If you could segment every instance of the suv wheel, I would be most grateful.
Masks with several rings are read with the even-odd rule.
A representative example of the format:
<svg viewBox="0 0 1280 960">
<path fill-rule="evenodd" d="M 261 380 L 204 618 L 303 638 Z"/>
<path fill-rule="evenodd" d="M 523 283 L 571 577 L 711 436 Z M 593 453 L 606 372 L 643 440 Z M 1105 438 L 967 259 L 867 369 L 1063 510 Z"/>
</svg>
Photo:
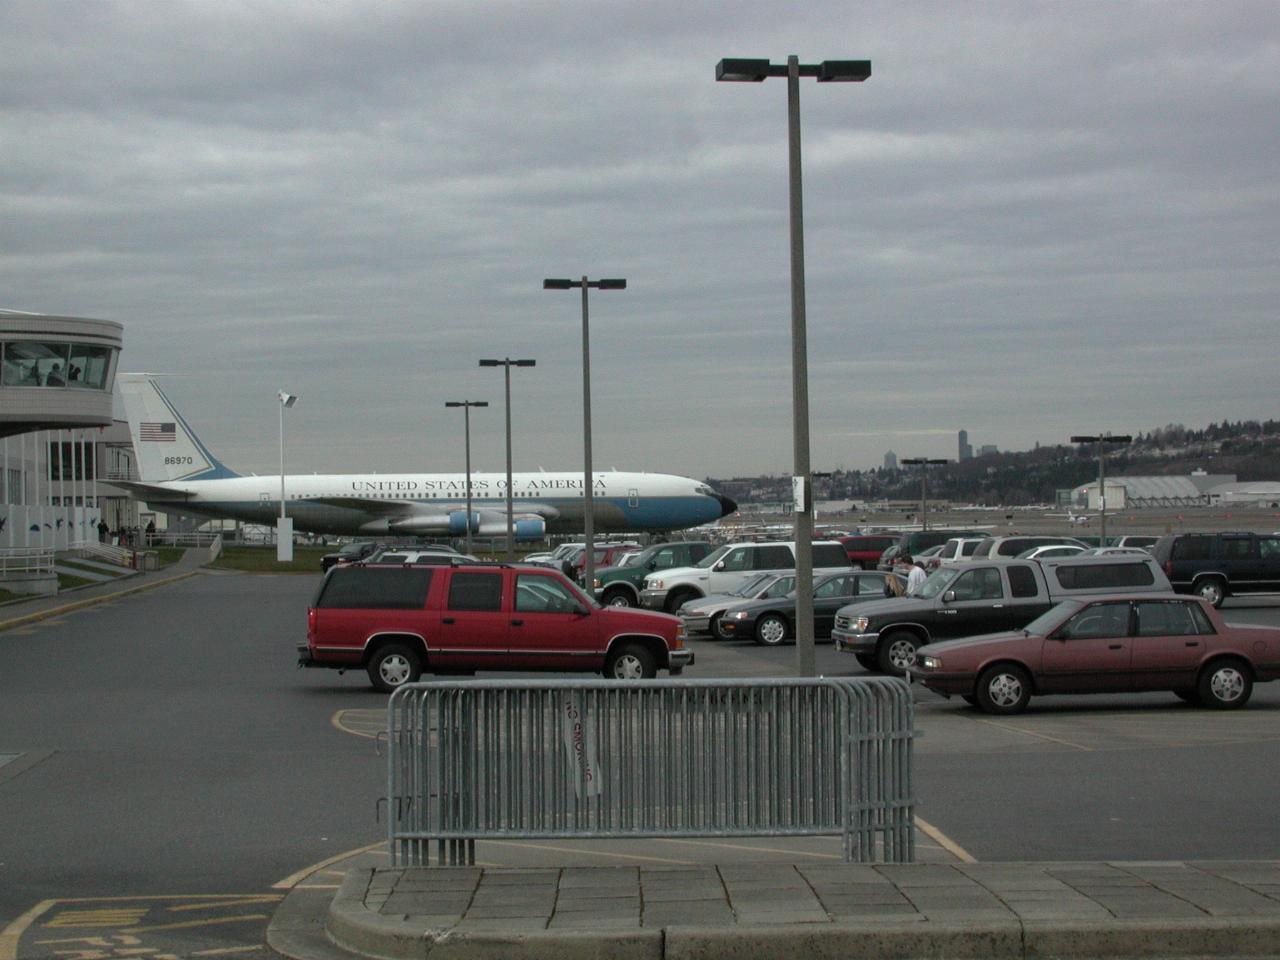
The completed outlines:
<svg viewBox="0 0 1280 960">
<path fill-rule="evenodd" d="M 668 596 L 665 606 L 666 612 L 675 614 L 683 604 L 690 600 L 698 598 L 699 594 L 692 590 L 684 589 L 675 591 Z"/>
<path fill-rule="evenodd" d="M 877 662 L 881 671 L 887 674 L 900 676 L 916 666 L 916 651 L 920 644 L 916 636 L 907 631 L 896 631 L 888 636 L 881 642 L 877 654 Z"/>
<path fill-rule="evenodd" d="M 1235 709 L 1243 706 L 1250 698 L 1252 686 L 1252 679 L 1246 666 L 1241 662 L 1234 660 L 1219 660 L 1210 664 L 1202 671 L 1197 688 L 1200 703 L 1208 707 L 1218 709 Z"/>
<path fill-rule="evenodd" d="M 623 680 L 650 679 L 656 676 L 656 665 L 652 653 L 642 645 L 634 643 L 620 645 L 609 657 L 605 666 L 605 678 Z"/>
<path fill-rule="evenodd" d="M 602 599 L 605 605 L 616 607 L 633 607 L 635 605 L 630 594 L 627 590 L 620 588 L 616 588 L 605 592 Z"/>
<path fill-rule="evenodd" d="M 1225 583 L 1218 577 L 1208 577 L 1198 580 L 1193 591 L 1216 608 L 1220 608 L 1226 595 Z"/>
<path fill-rule="evenodd" d="M 374 688 L 381 692 L 390 693 L 407 683 L 417 682 L 421 674 L 421 665 L 415 652 L 408 645 L 392 643 L 379 648 L 368 662 L 367 671 Z"/>
</svg>

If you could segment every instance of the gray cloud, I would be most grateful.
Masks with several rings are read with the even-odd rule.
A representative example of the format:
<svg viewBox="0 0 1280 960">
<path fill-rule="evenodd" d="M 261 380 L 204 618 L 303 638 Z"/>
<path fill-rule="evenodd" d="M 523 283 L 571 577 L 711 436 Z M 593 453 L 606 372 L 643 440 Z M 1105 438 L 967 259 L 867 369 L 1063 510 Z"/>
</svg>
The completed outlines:
<svg viewBox="0 0 1280 960">
<path fill-rule="evenodd" d="M 543 276 L 627 276 L 630 289 L 591 299 L 595 463 L 694 474 L 788 471 L 791 462 L 785 84 L 714 84 L 713 65 L 722 56 L 871 58 L 869 83 L 803 86 L 807 285 L 814 468 L 876 465 L 888 447 L 904 455 L 953 455 L 955 429 L 1006 449 L 1064 441 L 1071 433 L 1274 414 L 1277 190 L 1274 82 L 1280 51 L 1270 3 L 955 4 L 595 3 L 15 3 L 0 7 L 0 306 L 112 318 L 126 324 L 126 367 L 180 373 L 168 390 L 224 461 L 268 473 L 277 455 L 273 397 L 280 386 L 303 396 L 289 417 L 290 458 L 297 469 L 461 469 L 461 427 L 445 399 L 489 399 L 497 405 L 473 423 L 477 461 L 502 468 L 501 375 L 475 368 L 479 356 L 537 356 L 538 368 L 515 373 L 517 457 L 523 465 L 574 468 L 582 462 L 578 296 L 540 290 Z"/>
</svg>

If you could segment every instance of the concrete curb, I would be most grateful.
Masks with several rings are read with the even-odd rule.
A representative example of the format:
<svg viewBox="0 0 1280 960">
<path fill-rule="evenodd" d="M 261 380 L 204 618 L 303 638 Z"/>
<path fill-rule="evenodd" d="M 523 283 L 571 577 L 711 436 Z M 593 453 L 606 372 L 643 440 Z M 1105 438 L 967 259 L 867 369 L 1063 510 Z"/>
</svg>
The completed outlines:
<svg viewBox="0 0 1280 960">
<path fill-rule="evenodd" d="M 368 957 L 396 960 L 430 957 L 434 960 L 704 960 L 769 960 L 781 956 L 802 956 L 809 960 L 1103 960 L 1162 960 L 1166 958 L 1219 957 L 1280 957 L 1280 915 L 1251 915 L 1197 919 L 1115 920 L 1100 922 L 1026 921 L 1015 917 L 974 922 L 869 920 L 863 922 L 789 923 L 727 927 L 670 926 L 662 929 L 530 930 L 471 931 L 431 926 L 428 918 L 377 914 L 363 902 L 377 869 L 349 870 L 328 911 L 325 929 L 337 947 Z"/>
<path fill-rule="evenodd" d="M 0 631 L 6 630 L 41 620 L 53 618 L 72 611 L 131 594 L 140 592 L 183 580 L 198 573 L 200 569 L 195 569 L 163 579 L 148 582 L 123 589 L 109 592 L 49 609 L 6 620 L 0 622 Z"/>
</svg>

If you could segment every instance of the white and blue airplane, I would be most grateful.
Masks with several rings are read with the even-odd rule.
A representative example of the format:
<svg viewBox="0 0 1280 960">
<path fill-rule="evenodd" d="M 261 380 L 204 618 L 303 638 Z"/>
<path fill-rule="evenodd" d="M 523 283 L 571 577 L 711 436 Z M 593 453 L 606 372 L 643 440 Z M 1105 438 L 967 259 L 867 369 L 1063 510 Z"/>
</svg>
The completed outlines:
<svg viewBox="0 0 1280 960">
<path fill-rule="evenodd" d="M 472 473 L 472 511 L 467 515 L 465 474 L 341 474 L 285 475 L 286 510 L 296 530 L 322 534 L 464 536 L 469 525 L 474 536 L 506 536 L 506 473 Z M 112 481 L 135 498 L 162 512 L 270 525 L 279 515 L 281 480 L 280 476 L 242 476 L 227 468 L 205 447 L 150 374 L 119 373 L 117 378 L 139 466 L 140 481 Z M 603 471 L 593 473 L 593 519 L 596 532 L 669 531 L 702 525 L 736 512 L 737 505 L 699 480 L 667 474 Z M 525 472 L 512 474 L 514 527 L 518 539 L 540 539 L 545 535 L 579 533 L 584 529 L 583 474 L 566 472 Z"/>
</svg>

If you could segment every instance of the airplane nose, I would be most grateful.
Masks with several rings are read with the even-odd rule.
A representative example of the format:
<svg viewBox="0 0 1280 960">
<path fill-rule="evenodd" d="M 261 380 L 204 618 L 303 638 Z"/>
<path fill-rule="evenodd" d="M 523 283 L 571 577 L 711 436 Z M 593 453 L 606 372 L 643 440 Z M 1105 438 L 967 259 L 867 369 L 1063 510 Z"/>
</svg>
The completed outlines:
<svg viewBox="0 0 1280 960">
<path fill-rule="evenodd" d="M 715 497 L 720 504 L 722 510 L 721 517 L 727 516 L 738 511 L 738 506 L 735 501 L 728 497 L 716 493 Z"/>
</svg>

